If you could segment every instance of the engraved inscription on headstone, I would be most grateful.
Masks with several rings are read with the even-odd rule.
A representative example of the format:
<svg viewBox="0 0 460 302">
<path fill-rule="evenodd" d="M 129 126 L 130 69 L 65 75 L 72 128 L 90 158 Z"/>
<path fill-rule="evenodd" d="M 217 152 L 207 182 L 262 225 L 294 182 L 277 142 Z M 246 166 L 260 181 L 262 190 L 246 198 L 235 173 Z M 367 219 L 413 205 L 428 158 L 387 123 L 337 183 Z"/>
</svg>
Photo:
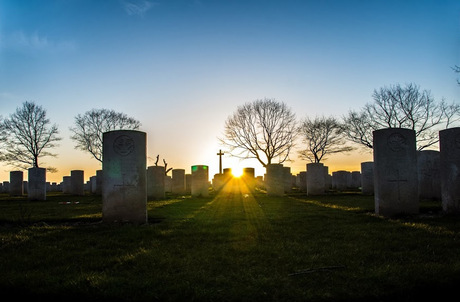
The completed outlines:
<svg viewBox="0 0 460 302">
<path fill-rule="evenodd" d="M 402 134 L 398 133 L 393 133 L 388 137 L 387 142 L 389 149 L 395 152 L 398 152 L 406 148 L 406 139 Z"/>
<path fill-rule="evenodd" d="M 399 214 L 416 214 L 419 210 L 417 162 L 415 131 L 410 129 L 396 128 L 387 128 L 374 131 L 373 134 L 374 166 L 374 190 L 375 210 L 376 214 L 387 216 L 391 216 Z"/>
<path fill-rule="evenodd" d="M 126 156 L 130 154 L 134 149 L 134 142 L 132 138 L 126 135 L 121 135 L 115 139 L 113 144 L 113 148 L 116 153 L 122 156 Z"/>
<path fill-rule="evenodd" d="M 441 193 L 443 210 L 445 213 L 460 214 L 460 149 L 460 127 L 456 127 L 443 130 L 439 132 L 440 154 Z"/>
<path fill-rule="evenodd" d="M 103 222 L 122 222 L 147 223 L 147 211 L 146 206 L 147 198 L 146 175 L 146 133 L 144 132 L 129 130 L 119 130 L 104 133 L 103 142 L 103 168 L 102 172 Z"/>
</svg>

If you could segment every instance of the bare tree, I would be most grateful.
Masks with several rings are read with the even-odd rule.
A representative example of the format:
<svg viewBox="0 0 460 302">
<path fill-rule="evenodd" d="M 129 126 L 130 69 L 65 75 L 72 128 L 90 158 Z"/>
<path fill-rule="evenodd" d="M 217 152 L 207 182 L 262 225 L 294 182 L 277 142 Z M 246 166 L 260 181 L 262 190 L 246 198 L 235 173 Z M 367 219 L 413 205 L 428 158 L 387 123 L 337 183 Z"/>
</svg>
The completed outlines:
<svg viewBox="0 0 460 302">
<path fill-rule="evenodd" d="M 289 159 L 289 154 L 294 145 L 294 141 L 296 136 L 296 123 L 295 114 L 284 103 L 271 99 L 264 99 L 254 101 L 238 107 L 237 111 L 226 119 L 223 138 L 219 138 L 222 145 L 228 148 L 231 155 L 239 158 L 246 159 L 255 158 L 264 166 L 273 162 L 277 157 L 279 164 Z"/>
<path fill-rule="evenodd" d="M 454 66 L 452 69 L 457 73 L 460 73 L 460 66 L 456 66 L 458 65 Z M 460 80 L 458 79 L 457 78 L 457 82 L 460 86 Z"/>
<path fill-rule="evenodd" d="M 318 163 L 326 159 L 326 155 L 352 151 L 353 147 L 346 145 L 346 141 L 343 132 L 343 127 L 336 118 L 332 117 L 315 117 L 315 119 L 311 119 L 307 117 L 302 121 L 298 129 L 303 143 L 306 149 L 300 151 L 299 154 L 301 158 L 308 160 L 313 163 Z"/>
<path fill-rule="evenodd" d="M 420 91 L 419 85 L 411 84 L 407 84 L 404 88 L 400 84 L 389 87 L 384 87 L 379 90 L 374 90 L 373 96 L 374 102 L 366 104 L 360 112 L 350 111 L 348 115 L 344 117 L 345 133 L 350 140 L 369 148 L 373 148 L 372 135 L 372 131 L 384 128 L 403 128 L 415 130 L 418 150 L 422 150 L 436 144 L 439 140 L 438 131 L 456 124 L 460 121 L 460 105 L 454 104 L 448 104 L 443 100 L 437 103 L 427 90 Z"/>
<path fill-rule="evenodd" d="M 70 138 L 76 142 L 76 148 L 88 152 L 96 159 L 102 163 L 103 132 L 106 132 L 116 130 L 137 130 L 140 126 L 140 122 L 133 118 L 129 117 L 125 114 L 116 112 L 114 110 L 102 109 L 93 109 L 82 115 L 78 114 L 75 118 L 75 125 L 69 129 L 73 134 Z"/>
<path fill-rule="evenodd" d="M 3 120 L 0 127 L 0 140 L 3 144 L 0 159 L 10 165 L 20 169 L 27 169 L 31 167 L 39 167 L 39 158 L 47 156 L 58 156 L 48 150 L 58 146 L 56 143 L 62 139 L 58 135 L 58 128 L 56 124 L 50 126 L 50 121 L 46 116 L 46 110 L 32 102 L 24 102 L 22 106 L 17 108 L 15 113 L 10 115 L 10 117 Z M 47 169 L 51 171 L 56 171 L 56 168 L 48 167 Z"/>
</svg>

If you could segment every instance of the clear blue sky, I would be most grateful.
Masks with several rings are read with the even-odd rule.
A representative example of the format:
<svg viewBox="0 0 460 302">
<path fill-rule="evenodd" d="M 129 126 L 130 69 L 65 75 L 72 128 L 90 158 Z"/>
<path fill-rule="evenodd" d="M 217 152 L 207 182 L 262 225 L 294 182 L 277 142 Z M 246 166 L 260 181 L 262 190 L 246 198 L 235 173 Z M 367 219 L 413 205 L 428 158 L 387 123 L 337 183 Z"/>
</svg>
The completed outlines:
<svg viewBox="0 0 460 302">
<path fill-rule="evenodd" d="M 59 169 L 59 174 L 47 175 L 50 181 L 59 181 L 73 169 L 85 168 L 85 179 L 100 168 L 98 162 L 82 151 L 75 150 L 68 129 L 73 124 L 74 116 L 94 108 L 107 108 L 123 112 L 141 121 L 141 130 L 148 133 L 148 156 L 165 158 L 170 167 L 189 169 L 192 164 L 206 164 L 210 166 L 210 179 L 218 170 L 218 137 L 222 133 L 225 120 L 239 105 L 265 97 L 285 102 L 300 117 L 322 115 L 342 116 L 352 109 L 358 109 L 371 100 L 373 90 L 387 85 L 413 83 L 431 91 L 435 99 L 460 102 L 460 87 L 456 82 L 460 75 L 453 72 L 452 67 L 460 64 L 460 0 L 422 0 L 303 1 L 281 0 L 274 1 L 160 0 L 148 1 L 140 0 L 0 0 L 0 115 L 7 116 L 25 101 L 34 101 L 46 109 L 52 122 L 58 124 L 62 138 L 60 147 L 55 150 L 60 156 L 56 159 L 43 158 L 44 162 Z M 356 153 L 343 160 L 332 157 L 324 163 L 334 170 L 342 167 L 359 171 L 359 162 L 370 159 L 369 154 Z M 224 156 L 224 167 L 238 164 L 256 168 L 256 174 L 263 175 L 263 168 L 249 162 L 243 164 Z M 292 172 L 305 169 L 305 163 L 293 153 Z M 0 166 L 0 179 L 8 179 L 8 167 Z"/>
</svg>

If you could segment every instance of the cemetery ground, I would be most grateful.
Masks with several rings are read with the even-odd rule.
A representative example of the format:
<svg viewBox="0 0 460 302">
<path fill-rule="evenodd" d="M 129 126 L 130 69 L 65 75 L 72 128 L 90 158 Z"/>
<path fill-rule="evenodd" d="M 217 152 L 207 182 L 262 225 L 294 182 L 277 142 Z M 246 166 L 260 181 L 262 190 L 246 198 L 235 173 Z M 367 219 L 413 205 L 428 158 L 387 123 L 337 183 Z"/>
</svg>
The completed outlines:
<svg viewBox="0 0 460 302">
<path fill-rule="evenodd" d="M 205 198 L 167 195 L 164 200 L 148 201 L 148 224 L 102 224 L 102 200 L 96 195 L 74 196 L 51 192 L 46 201 L 27 201 L 26 197 L 0 196 L 0 288 L 3 297 L 28 298 L 38 301 L 68 300 L 105 301 L 340 301 L 408 301 L 431 298 L 438 300 L 455 292 L 460 281 L 460 221 L 458 217 L 442 215 L 440 202 L 422 201 L 419 215 L 385 218 L 374 215 L 374 198 L 355 192 L 337 193 L 331 192 L 323 196 L 307 196 L 296 191 L 284 197 L 268 197 L 262 192 L 251 193 L 236 186 L 232 189 Z"/>
</svg>

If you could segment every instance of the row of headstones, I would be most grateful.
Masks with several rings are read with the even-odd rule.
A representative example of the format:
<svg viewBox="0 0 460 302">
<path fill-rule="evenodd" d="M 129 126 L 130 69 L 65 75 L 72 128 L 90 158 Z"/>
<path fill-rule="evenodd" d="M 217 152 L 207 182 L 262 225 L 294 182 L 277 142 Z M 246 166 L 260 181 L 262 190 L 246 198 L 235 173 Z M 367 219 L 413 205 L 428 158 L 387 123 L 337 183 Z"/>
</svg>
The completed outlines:
<svg viewBox="0 0 460 302">
<path fill-rule="evenodd" d="M 370 161 L 361 163 L 361 171 L 347 171 L 343 170 L 332 172 L 332 175 L 328 174 L 328 167 L 324 165 L 325 175 L 325 190 L 333 189 L 338 191 L 355 190 L 359 189 L 365 195 L 374 195 L 374 162 Z M 441 187 L 439 167 L 440 161 L 440 152 L 432 150 L 417 151 L 417 166 L 418 188 L 418 194 L 420 199 L 441 200 Z M 307 181 L 307 171 L 301 171 L 296 178 L 296 184 L 300 192 L 308 192 Z"/>
<path fill-rule="evenodd" d="M 145 132 L 130 130 L 117 130 L 103 133 L 102 191 L 102 216 L 104 222 L 118 222 L 147 223 L 147 199 L 149 194 L 153 194 L 158 187 L 162 190 L 165 177 L 164 167 L 160 166 L 147 167 L 147 157 L 146 146 L 147 136 Z M 208 165 L 193 165 L 191 169 L 190 189 L 192 196 L 209 196 Z M 172 180 L 177 180 L 177 184 L 181 182 L 180 189 L 187 188 L 185 170 L 177 169 L 173 175 Z M 147 185 L 150 181 L 152 186 Z"/>
<path fill-rule="evenodd" d="M 367 193 L 374 194 L 375 208 L 376 214 L 387 216 L 402 214 L 415 214 L 419 212 L 419 204 L 420 198 L 439 198 L 439 193 L 442 201 L 442 208 L 445 213 L 460 213 L 460 127 L 443 130 L 439 132 L 439 139 L 440 149 L 439 153 L 433 152 L 417 152 L 416 147 L 415 131 L 410 129 L 396 128 L 381 129 L 373 132 L 374 156 L 374 161 L 366 163 L 362 170 L 362 189 Z M 325 193 L 327 174 L 324 164 L 318 163 L 307 164 L 306 188 L 309 195 L 320 195 Z M 285 174 L 282 164 L 267 164 L 266 187 L 268 195 L 279 196 L 285 192 L 284 184 Z"/>
<path fill-rule="evenodd" d="M 191 193 L 191 174 L 185 174 L 185 169 L 172 169 L 172 176 L 165 176 L 165 167 L 161 166 L 152 166 L 147 168 L 147 194 L 149 198 L 158 199 L 165 198 L 165 192 L 171 192 L 174 194 L 182 194 Z M 46 171 L 44 174 L 44 179 L 40 179 L 40 185 L 35 184 L 35 187 L 43 187 L 43 180 L 45 183 L 45 194 L 31 195 L 29 199 L 36 200 L 46 200 L 46 192 L 61 192 L 73 195 L 84 195 L 86 191 L 98 195 L 102 195 L 102 170 L 96 171 L 96 176 L 91 176 L 85 184 L 84 179 L 84 170 L 72 170 L 69 176 L 63 176 L 63 181 L 59 184 L 55 182 L 51 183 L 46 181 Z M 28 181 L 23 181 L 24 175 L 23 171 L 10 171 L 10 181 L 5 181 L 0 184 L 0 193 L 7 193 L 11 196 L 22 196 L 28 193 Z M 201 195 L 205 195 L 206 189 L 199 193 Z M 201 165 L 199 170 L 204 170 Z"/>
</svg>

